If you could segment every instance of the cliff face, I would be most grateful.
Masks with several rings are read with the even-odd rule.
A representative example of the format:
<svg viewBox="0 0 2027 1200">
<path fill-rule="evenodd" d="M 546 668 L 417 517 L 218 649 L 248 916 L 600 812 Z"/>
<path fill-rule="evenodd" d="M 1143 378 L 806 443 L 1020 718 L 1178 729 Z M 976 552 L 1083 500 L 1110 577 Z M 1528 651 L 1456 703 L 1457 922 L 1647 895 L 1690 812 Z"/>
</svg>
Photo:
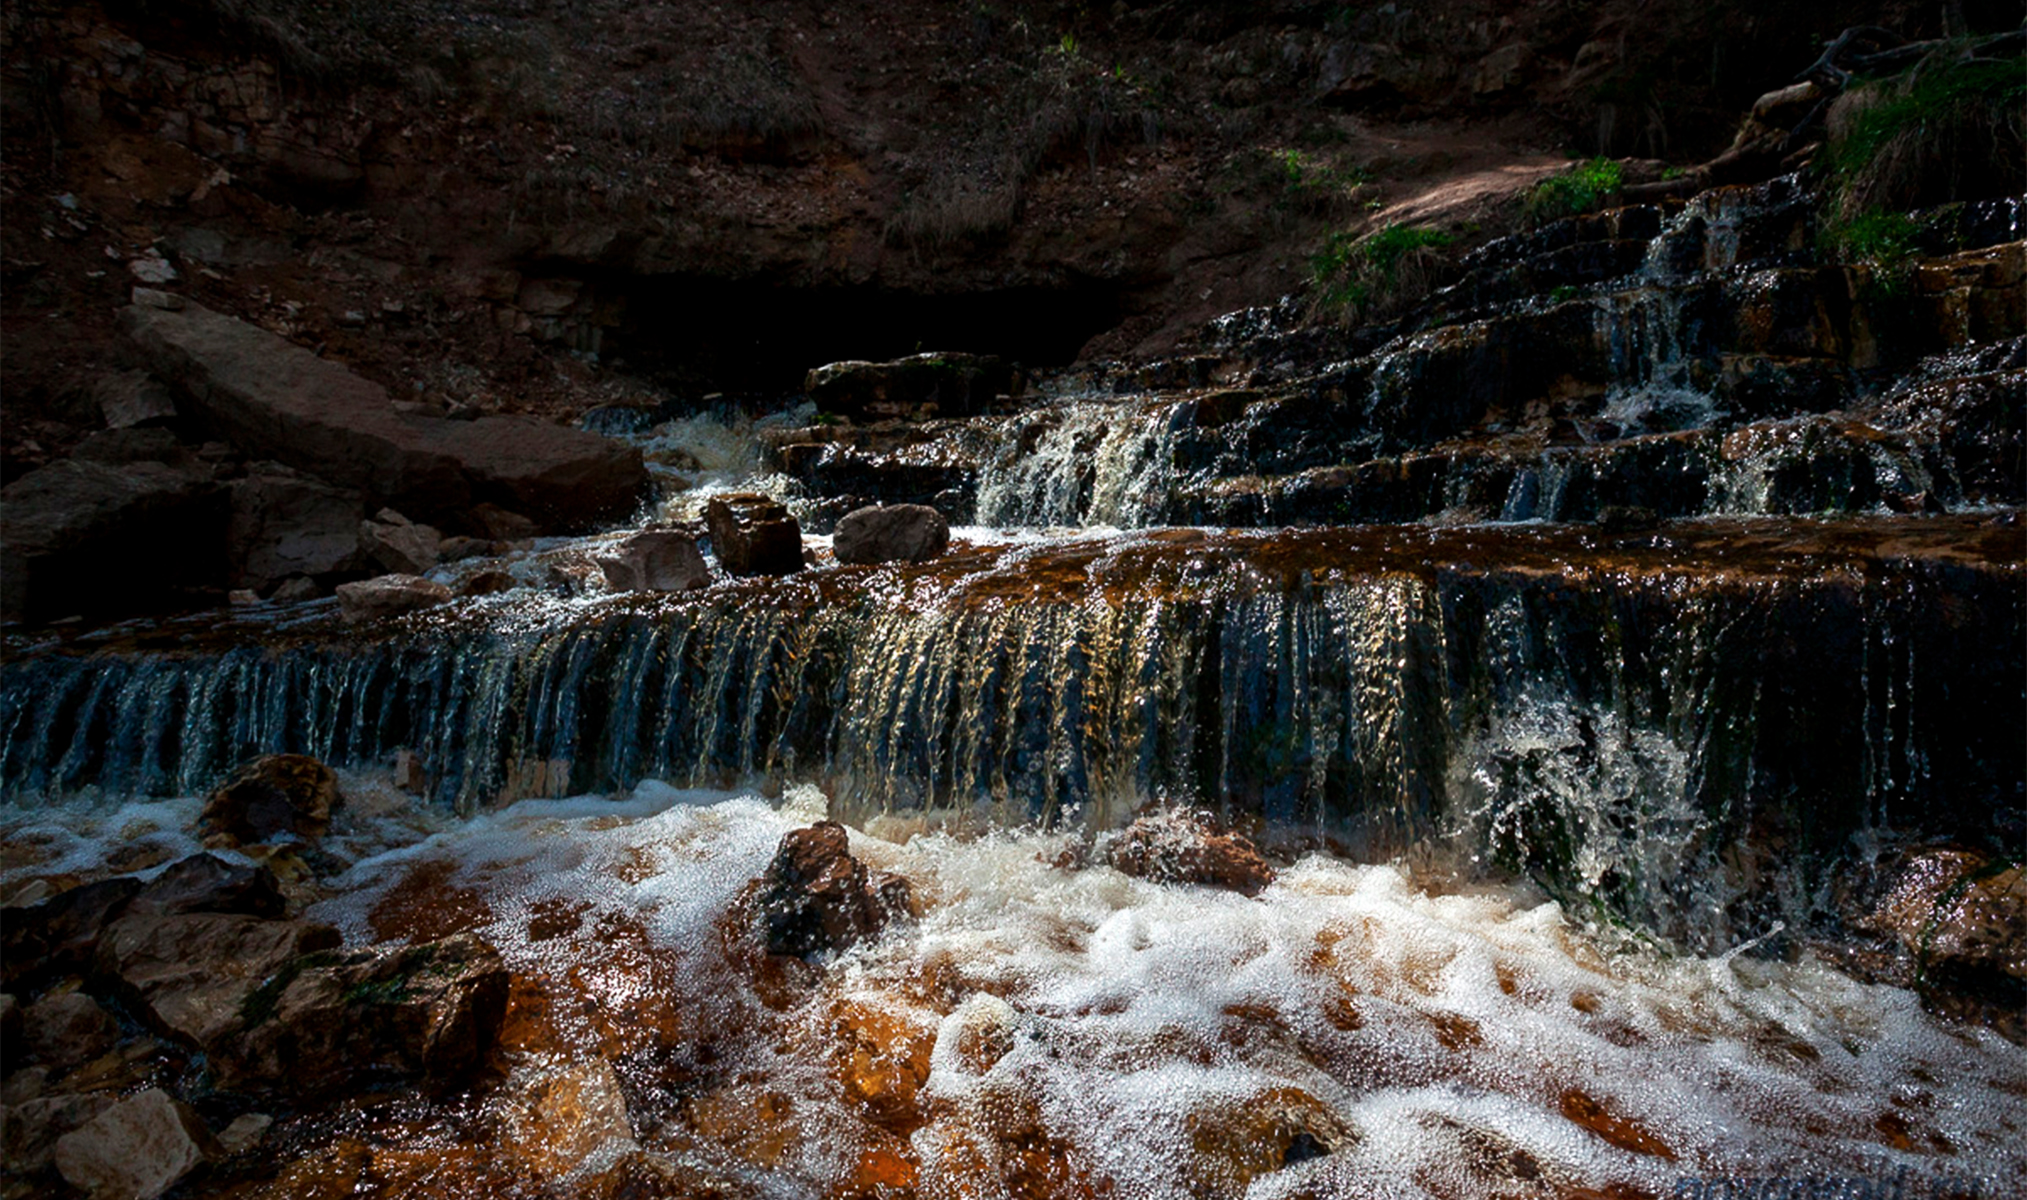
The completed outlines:
<svg viewBox="0 0 2027 1200">
<path fill-rule="evenodd" d="M 940 345 L 1006 354 L 1034 364 L 1161 351 L 1204 318 L 1300 288 L 1326 234 L 1366 227 L 1426 195 L 1467 194 L 1444 212 L 1468 240 L 1511 223 L 1516 191 L 1577 153 L 1695 161 L 1722 147 L 1738 114 L 1847 24 L 1883 21 L 1917 34 L 1938 17 L 1908 4 L 1717 5 L 1653 16 L 1628 3 L 1268 5 L 844 4 L 725 5 L 386 0 L 343 6 L 101 0 L 12 5 L 6 21 L 5 310 L 9 373 L 8 476 L 59 455 L 96 419 L 88 395 L 112 350 L 111 312 L 133 283 L 160 280 L 338 359 L 425 405 L 558 415 L 647 391 L 788 390 L 810 364 Z"/>
</svg>

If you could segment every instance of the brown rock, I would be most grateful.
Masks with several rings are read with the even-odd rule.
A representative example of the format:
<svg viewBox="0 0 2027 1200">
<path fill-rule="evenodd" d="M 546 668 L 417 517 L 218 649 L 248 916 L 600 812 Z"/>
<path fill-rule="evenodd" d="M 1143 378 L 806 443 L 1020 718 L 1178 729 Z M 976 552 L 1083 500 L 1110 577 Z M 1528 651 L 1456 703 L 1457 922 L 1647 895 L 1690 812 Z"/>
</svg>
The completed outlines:
<svg viewBox="0 0 2027 1200">
<path fill-rule="evenodd" d="M 225 560 L 220 550 L 225 520 L 224 495 L 207 473 L 148 462 L 119 465 L 69 459 L 29 472 L 0 490 L 0 613 L 8 620 L 42 620 L 78 613 L 131 612 L 170 605 L 191 590 L 223 589 Z"/>
<path fill-rule="evenodd" d="M 107 928 L 98 948 L 98 974 L 137 1017 L 156 1030 L 203 1049 L 213 1050 L 240 1024 L 245 1006 L 261 983 L 298 957 L 337 946 L 341 940 L 332 928 L 303 921 L 271 920 L 235 914 L 196 913 L 183 915 L 126 917 Z"/>
<path fill-rule="evenodd" d="M 293 577 L 325 576 L 364 568 L 365 562 L 358 541 L 363 506 L 358 494 L 293 475 L 261 471 L 230 484 L 231 509 L 226 532 L 232 586 L 264 591 Z"/>
<path fill-rule="evenodd" d="M 512 590 L 520 585 L 518 580 L 508 572 L 499 570 L 484 570 L 475 573 L 461 582 L 456 593 L 462 597 L 493 595 Z"/>
<path fill-rule="evenodd" d="M 432 607 L 449 601 L 454 595 L 447 586 L 419 576 L 394 574 L 339 585 L 336 589 L 342 616 L 349 623 L 361 623 L 389 618 Z"/>
<path fill-rule="evenodd" d="M 116 918 L 127 903 L 144 885 L 133 877 L 118 877 L 77 886 L 27 908 L 10 910 L 0 931 L 4 939 L 4 974 L 7 987 L 25 989 L 58 974 L 78 972 L 90 964 L 93 947 L 106 923 Z"/>
<path fill-rule="evenodd" d="M 194 1111 L 160 1088 L 150 1088 L 111 1106 L 89 1122 L 57 1140 L 53 1157 L 56 1167 L 68 1183 L 92 1195 L 150 1200 L 168 1190 L 195 1168 L 217 1154 L 217 1146 Z"/>
<path fill-rule="evenodd" d="M 466 559 L 502 553 L 502 545 L 490 539 L 464 536 L 442 538 L 438 548 L 438 560 L 446 563 L 462 561 Z"/>
<path fill-rule="evenodd" d="M 873 887 L 866 868 L 850 854 L 846 829 L 836 822 L 826 821 L 785 834 L 774 858 L 758 882 L 759 929 L 770 954 L 807 958 L 829 951 L 841 950 L 877 933 L 888 920 L 897 890 L 889 883 L 886 897 Z"/>
<path fill-rule="evenodd" d="M 420 1078 L 434 1085 L 454 1084 L 479 1065 L 495 1041 L 507 1001 L 510 978 L 496 950 L 469 934 L 433 942 L 316 953 L 299 959 L 268 979 L 241 1007 L 244 1023 L 213 1055 L 222 1086 L 270 1088 L 300 1096 L 327 1095 L 344 1089 L 364 1077 Z"/>
<path fill-rule="evenodd" d="M 225 833 L 242 843 L 261 844 L 287 840 L 320 838 L 328 827 L 332 810 L 340 800 L 335 772 L 315 759 L 304 755 L 267 755 L 244 764 L 208 799 L 199 824 L 206 833 Z"/>
<path fill-rule="evenodd" d="M 1976 852 L 1939 848 L 1914 854 L 1902 865 L 1893 886 L 1866 923 L 1871 928 L 1894 937 L 1919 962 L 1985 970 L 2027 980 L 2027 875 L 2018 864 L 1994 863 Z"/>
<path fill-rule="evenodd" d="M 854 999 L 836 1005 L 832 1023 L 837 1070 L 847 1098 L 865 1110 L 872 1122 L 905 1136 L 924 1123 L 917 1095 L 930 1075 L 930 1059 L 940 1024 L 934 1015 L 910 1009 Z"/>
<path fill-rule="evenodd" d="M 441 534 L 432 526 L 405 521 L 395 523 L 367 519 L 359 524 L 357 534 L 359 549 L 385 570 L 396 574 L 421 575 L 438 563 L 441 549 Z"/>
<path fill-rule="evenodd" d="M 601 436 L 521 417 L 488 416 L 468 421 L 395 413 L 382 387 L 258 327 L 191 303 L 180 313 L 133 305 L 121 311 L 121 326 L 154 373 L 176 385 L 202 418 L 243 449 L 424 514 L 463 512 L 474 500 L 505 502 L 546 529 L 567 530 L 625 517 L 634 510 L 648 482 L 639 449 Z"/>
<path fill-rule="evenodd" d="M 996 357 L 950 352 L 919 354 L 889 362 L 845 361 L 811 369 L 805 380 L 805 392 L 823 411 L 861 420 L 916 415 L 929 407 L 940 417 L 972 416 L 986 411 L 999 395 L 1013 390 L 1013 369 Z"/>
<path fill-rule="evenodd" d="M 4 1121 L 0 1121 L 0 1150 L 4 1150 L 4 1160 L 9 1169 L 24 1175 L 38 1172 L 48 1165 L 58 1139 L 92 1120 L 117 1102 L 117 1097 L 101 1092 L 64 1092 L 52 1095 L 34 1097 L 9 1104 Z M 29 1068 L 9 1075 L 10 1080 L 40 1068 Z"/>
<path fill-rule="evenodd" d="M 941 513 L 925 505 L 903 504 L 863 507 L 847 514 L 836 526 L 833 545 L 838 562 L 848 564 L 873 564 L 897 561 L 920 562 L 941 556 L 949 546 L 949 525 Z"/>
<path fill-rule="evenodd" d="M 511 542 L 534 537 L 540 533 L 540 528 L 528 518 L 492 503 L 481 503 L 474 506 L 469 514 L 470 519 L 487 538 L 497 541 Z"/>
<path fill-rule="evenodd" d="M 594 1056 L 584 1062 L 570 1065 L 543 1065 L 517 1074 L 509 1083 L 515 1093 L 509 1102 L 507 1146 L 525 1168 L 541 1177 L 561 1181 L 603 1172 L 625 1155 L 638 1149 L 620 1081 L 608 1060 Z"/>
<path fill-rule="evenodd" d="M 141 889 L 126 906 L 123 915 L 177 915 L 196 912 L 230 913 L 270 918 L 283 916 L 285 901 L 274 872 L 265 865 L 226 860 L 208 852 L 192 855 L 176 862 Z"/>
<path fill-rule="evenodd" d="M 793 574 L 803 568 L 800 525 L 782 504 L 757 493 L 731 493 L 711 499 L 706 508 L 706 521 L 715 554 L 723 567 L 734 576 Z"/>
<path fill-rule="evenodd" d="M 1255 895 L 1274 879 L 1274 872 L 1250 840 L 1233 831 L 1217 832 L 1206 819 L 1178 809 L 1141 817 L 1119 833 L 1107 848 L 1107 862 L 1124 873 L 1167 883 L 1201 884 Z"/>
<path fill-rule="evenodd" d="M 1330 1106 L 1298 1087 L 1278 1087 L 1190 1115 L 1188 1122 L 1195 1159 L 1194 1177 L 1204 1183 L 1204 1194 L 1216 1196 L 1244 1196 L 1254 1179 L 1348 1147 L 1357 1141 L 1357 1134 Z"/>
<path fill-rule="evenodd" d="M 65 1070 L 96 1058 L 111 1050 L 118 1039 L 118 1024 L 92 997 L 80 991 L 48 995 L 22 1011 L 21 1045 L 25 1054 L 54 1070 Z"/>
<path fill-rule="evenodd" d="M 1663 1140 L 1634 1120 L 1611 1112 L 1605 1104 L 1579 1089 L 1572 1088 L 1564 1091 L 1560 1100 L 1560 1110 L 1567 1120 L 1589 1131 L 1613 1146 L 1635 1153 L 1672 1161 L 1678 1156 Z"/>
<path fill-rule="evenodd" d="M 679 591 L 704 587 L 710 582 L 710 572 L 693 538 L 677 531 L 651 530 L 633 535 L 615 545 L 611 553 L 597 559 L 609 586 L 617 590 Z"/>
</svg>

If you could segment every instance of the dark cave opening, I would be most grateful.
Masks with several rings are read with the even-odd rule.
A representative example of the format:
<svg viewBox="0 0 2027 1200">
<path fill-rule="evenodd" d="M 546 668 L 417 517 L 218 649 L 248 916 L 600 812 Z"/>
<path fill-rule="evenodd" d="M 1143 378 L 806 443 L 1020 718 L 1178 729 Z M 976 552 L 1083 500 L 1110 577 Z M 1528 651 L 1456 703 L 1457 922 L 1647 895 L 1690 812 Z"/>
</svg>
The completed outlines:
<svg viewBox="0 0 2027 1200">
<path fill-rule="evenodd" d="M 608 331 L 601 352 L 679 389 L 779 395 L 799 391 L 808 369 L 846 359 L 883 361 L 925 351 L 957 351 L 997 355 L 1028 368 L 1068 365 L 1090 339 L 1114 327 L 1126 315 L 1120 292 L 1106 285 L 1032 286 L 938 295 L 871 287 L 798 288 L 687 278 L 632 279 L 617 287 L 625 297 L 624 324 Z"/>
</svg>

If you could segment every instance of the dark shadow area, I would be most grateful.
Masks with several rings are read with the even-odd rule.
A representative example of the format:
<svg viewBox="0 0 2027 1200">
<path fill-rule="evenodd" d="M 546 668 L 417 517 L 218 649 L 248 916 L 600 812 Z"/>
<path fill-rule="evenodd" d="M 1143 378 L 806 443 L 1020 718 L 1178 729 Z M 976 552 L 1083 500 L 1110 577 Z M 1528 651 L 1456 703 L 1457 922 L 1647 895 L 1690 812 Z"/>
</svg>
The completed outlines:
<svg viewBox="0 0 2027 1200">
<path fill-rule="evenodd" d="M 799 289 L 683 277 L 629 281 L 618 288 L 626 294 L 626 321 L 605 340 L 604 354 L 623 357 L 633 369 L 666 378 L 670 383 L 728 392 L 780 393 L 798 391 L 809 368 L 846 359 L 882 361 L 924 351 L 955 351 L 999 355 L 1029 368 L 1071 363 L 1085 342 L 1115 325 L 1123 315 L 1119 293 L 1104 285 L 1012 289 L 951 295 L 926 295 L 873 288 Z"/>
</svg>

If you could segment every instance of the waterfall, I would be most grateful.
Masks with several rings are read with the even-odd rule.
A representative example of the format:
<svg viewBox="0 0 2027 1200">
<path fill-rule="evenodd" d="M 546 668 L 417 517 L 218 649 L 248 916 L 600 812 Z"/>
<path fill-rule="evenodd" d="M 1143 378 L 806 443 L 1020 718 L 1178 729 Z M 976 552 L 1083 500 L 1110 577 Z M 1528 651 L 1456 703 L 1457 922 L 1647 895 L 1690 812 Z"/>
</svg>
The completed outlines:
<svg viewBox="0 0 2027 1200">
<path fill-rule="evenodd" d="M 686 785 L 820 783 L 846 819 L 905 812 L 991 825 L 1114 823 L 1153 798 L 1199 803 L 1293 836 L 1332 837 L 1382 853 L 1455 844 L 1671 934 L 1689 935 L 1709 905 L 1679 885 L 1710 874 L 1743 829 L 1790 828 L 1796 846 L 1826 850 L 1882 819 L 1907 829 L 1960 804 L 2018 805 L 2019 755 L 1956 713 L 1973 696 L 2016 708 L 2021 598 L 2012 574 L 1909 563 L 1868 579 L 1837 568 L 1760 578 L 1599 565 L 1491 571 L 1356 565 L 1368 553 L 1317 534 L 1309 545 L 1274 537 L 1087 540 L 955 582 L 932 573 L 825 600 L 815 587 L 759 599 L 734 591 L 680 599 L 621 599 L 550 622 L 476 619 L 368 644 L 337 637 L 164 655 L 39 656 L 0 670 L 0 783 L 16 798 L 89 789 L 156 794 L 200 792 L 247 755 L 289 751 L 356 766 L 412 750 L 431 766 L 435 797 L 468 812 L 520 796 L 618 790 L 650 778 Z M 1876 669 L 1886 646 L 1896 658 L 1961 662 L 1955 677 Z M 2005 644 L 1974 663 L 1959 647 L 1970 618 Z M 1956 626 L 1931 620 L 1937 603 L 1958 615 Z"/>
</svg>

